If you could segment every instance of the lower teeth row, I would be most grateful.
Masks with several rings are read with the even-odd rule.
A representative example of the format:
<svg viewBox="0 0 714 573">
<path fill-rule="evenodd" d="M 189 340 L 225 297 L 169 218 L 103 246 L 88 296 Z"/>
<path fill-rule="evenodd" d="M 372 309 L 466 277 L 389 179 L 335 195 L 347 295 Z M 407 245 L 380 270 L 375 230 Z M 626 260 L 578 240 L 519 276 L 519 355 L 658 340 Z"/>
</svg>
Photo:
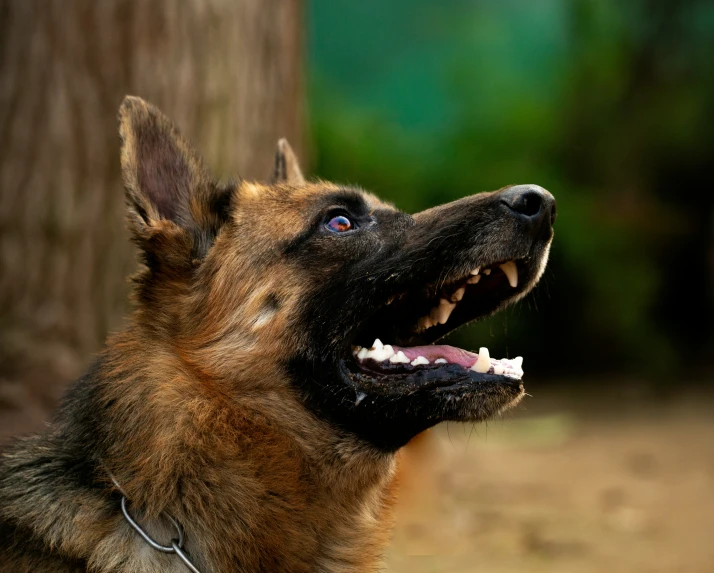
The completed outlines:
<svg viewBox="0 0 714 573">
<path fill-rule="evenodd" d="M 477 360 L 471 365 L 470 369 L 476 372 L 500 375 L 520 379 L 523 375 L 522 365 L 523 357 L 517 357 L 511 360 L 507 359 L 491 359 L 487 348 L 483 347 L 479 351 Z M 383 345 L 380 340 L 376 339 L 371 348 L 353 347 L 353 354 L 360 360 L 371 359 L 377 362 L 388 361 L 393 364 L 403 363 L 417 366 L 430 364 L 429 360 L 421 355 L 410 361 L 402 350 L 395 352 L 391 345 Z M 449 362 L 443 358 L 439 358 L 434 361 L 435 364 L 444 364 Z"/>
</svg>

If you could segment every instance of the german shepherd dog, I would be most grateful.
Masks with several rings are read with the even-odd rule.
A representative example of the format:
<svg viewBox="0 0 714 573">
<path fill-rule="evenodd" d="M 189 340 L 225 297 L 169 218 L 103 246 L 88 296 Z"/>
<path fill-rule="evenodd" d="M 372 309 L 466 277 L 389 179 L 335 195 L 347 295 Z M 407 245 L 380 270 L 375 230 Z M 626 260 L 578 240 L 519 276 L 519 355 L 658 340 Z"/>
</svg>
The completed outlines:
<svg viewBox="0 0 714 573">
<path fill-rule="evenodd" d="M 376 571 L 389 536 L 395 491 L 396 452 L 418 433 L 442 421 L 483 421 L 516 404 L 523 395 L 521 360 L 494 360 L 483 347 L 478 354 L 433 343 L 458 326 L 491 314 L 522 298 L 537 283 L 546 265 L 556 211 L 553 196 L 536 185 L 520 185 L 469 197 L 410 216 L 358 188 L 305 180 L 288 143 L 279 141 L 274 181 L 219 184 L 209 174 L 201 159 L 158 110 L 137 97 L 127 97 L 120 108 L 121 158 L 131 231 L 142 257 L 141 271 L 135 278 L 135 309 L 125 330 L 113 336 L 90 370 L 71 387 L 53 421 L 43 433 L 14 441 L 0 457 L 0 572 L 59 572 L 353 572 Z M 130 522 L 130 518 L 163 550 L 155 549 Z"/>
</svg>

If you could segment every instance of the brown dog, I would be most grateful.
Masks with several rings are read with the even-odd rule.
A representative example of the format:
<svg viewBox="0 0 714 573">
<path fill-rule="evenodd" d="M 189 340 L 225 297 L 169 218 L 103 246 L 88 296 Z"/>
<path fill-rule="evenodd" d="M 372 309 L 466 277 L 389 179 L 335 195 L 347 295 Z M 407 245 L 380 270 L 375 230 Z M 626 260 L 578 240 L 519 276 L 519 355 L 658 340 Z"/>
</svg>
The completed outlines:
<svg viewBox="0 0 714 573">
<path fill-rule="evenodd" d="M 546 263 L 556 209 L 552 196 L 538 186 L 519 186 L 467 198 L 411 216 L 358 189 L 321 182 L 306 182 L 287 143 L 280 142 L 274 183 L 216 184 L 192 149 L 159 111 L 138 98 L 128 97 L 121 106 L 122 164 L 126 184 L 130 226 L 145 263 L 136 280 L 136 309 L 126 330 L 115 336 L 89 372 L 73 386 L 47 432 L 14 442 L 0 457 L 0 572 L 181 572 L 189 570 L 169 541 L 182 531 L 181 549 L 200 572 L 343 572 L 375 570 L 389 535 L 394 490 L 395 452 L 419 432 L 444 420 L 480 421 L 513 406 L 522 396 L 520 360 L 499 360 L 432 343 L 460 325 L 492 313 L 523 296 L 537 283 Z M 174 553 L 154 550 L 130 524 L 121 509 L 123 496 L 127 511 L 149 535 Z"/>
</svg>

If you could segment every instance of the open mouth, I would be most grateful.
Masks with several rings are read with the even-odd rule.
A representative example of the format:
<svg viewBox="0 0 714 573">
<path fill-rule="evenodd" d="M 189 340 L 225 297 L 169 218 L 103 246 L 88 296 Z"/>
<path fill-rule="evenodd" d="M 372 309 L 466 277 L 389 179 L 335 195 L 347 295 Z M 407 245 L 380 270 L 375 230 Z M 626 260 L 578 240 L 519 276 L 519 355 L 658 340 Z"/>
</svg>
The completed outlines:
<svg viewBox="0 0 714 573">
<path fill-rule="evenodd" d="M 379 339 L 375 339 L 374 343 L 369 349 L 361 347 L 352 350 L 362 366 L 377 373 L 386 375 L 404 370 L 407 364 L 414 368 L 429 365 L 454 364 L 481 374 L 494 374 L 520 380 L 523 375 L 522 364 L 523 358 L 519 356 L 511 360 L 507 359 L 492 359 L 487 348 L 482 346 L 477 354 L 448 345 L 438 345 L 407 347 L 401 347 L 394 345 L 384 345 Z M 369 361 L 376 363 L 372 366 Z"/>
<path fill-rule="evenodd" d="M 409 216 L 389 208 L 372 210 L 368 230 L 360 239 L 350 264 L 333 266 L 305 307 L 313 338 L 319 344 L 296 356 L 288 365 L 293 380 L 297 381 L 304 400 L 316 413 L 383 450 L 394 451 L 425 429 L 445 421 L 482 422 L 516 405 L 524 395 L 522 357 L 492 359 L 487 347 L 475 352 L 438 342 L 446 335 L 463 325 L 486 317 L 521 299 L 535 286 L 545 270 L 553 234 L 555 199 L 538 185 L 512 186 L 491 193 L 479 194 Z M 338 281 L 328 280 L 338 270 Z"/>
<path fill-rule="evenodd" d="M 455 375 L 465 382 L 500 381 L 511 386 L 519 386 L 523 374 L 521 357 L 510 359 L 491 359 L 488 349 L 483 347 L 476 353 L 452 346 L 433 343 L 461 325 L 491 314 L 522 296 L 526 290 L 518 278 L 530 276 L 534 262 L 528 258 L 500 262 L 472 269 L 467 274 L 439 283 L 422 285 L 388 297 L 384 305 L 373 314 L 359 330 L 352 345 L 352 353 L 355 365 L 362 375 L 372 379 L 405 383 L 407 379 L 415 380 L 414 374 L 420 373 L 419 380 L 432 386 L 451 385 Z"/>
</svg>

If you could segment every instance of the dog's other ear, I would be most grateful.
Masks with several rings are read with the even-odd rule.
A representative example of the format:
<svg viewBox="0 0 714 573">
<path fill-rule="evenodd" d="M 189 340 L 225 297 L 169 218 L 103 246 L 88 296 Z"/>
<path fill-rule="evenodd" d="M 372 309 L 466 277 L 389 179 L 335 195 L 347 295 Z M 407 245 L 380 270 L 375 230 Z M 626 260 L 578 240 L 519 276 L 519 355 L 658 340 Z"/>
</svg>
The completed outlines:
<svg viewBox="0 0 714 573">
<path fill-rule="evenodd" d="M 301 185 L 305 184 L 305 180 L 301 170 L 296 156 L 286 139 L 283 138 L 278 141 L 275 164 L 275 169 L 272 181 L 274 183 L 287 183 L 293 185 Z"/>
<path fill-rule="evenodd" d="M 201 159 L 181 136 L 173 125 L 157 108 L 137 97 L 126 96 L 119 110 L 120 133 L 122 140 L 121 163 L 129 207 L 130 223 L 137 235 L 143 235 L 152 228 L 157 228 L 169 221 L 187 230 L 216 228 L 216 213 L 212 212 L 216 187 Z"/>
</svg>

